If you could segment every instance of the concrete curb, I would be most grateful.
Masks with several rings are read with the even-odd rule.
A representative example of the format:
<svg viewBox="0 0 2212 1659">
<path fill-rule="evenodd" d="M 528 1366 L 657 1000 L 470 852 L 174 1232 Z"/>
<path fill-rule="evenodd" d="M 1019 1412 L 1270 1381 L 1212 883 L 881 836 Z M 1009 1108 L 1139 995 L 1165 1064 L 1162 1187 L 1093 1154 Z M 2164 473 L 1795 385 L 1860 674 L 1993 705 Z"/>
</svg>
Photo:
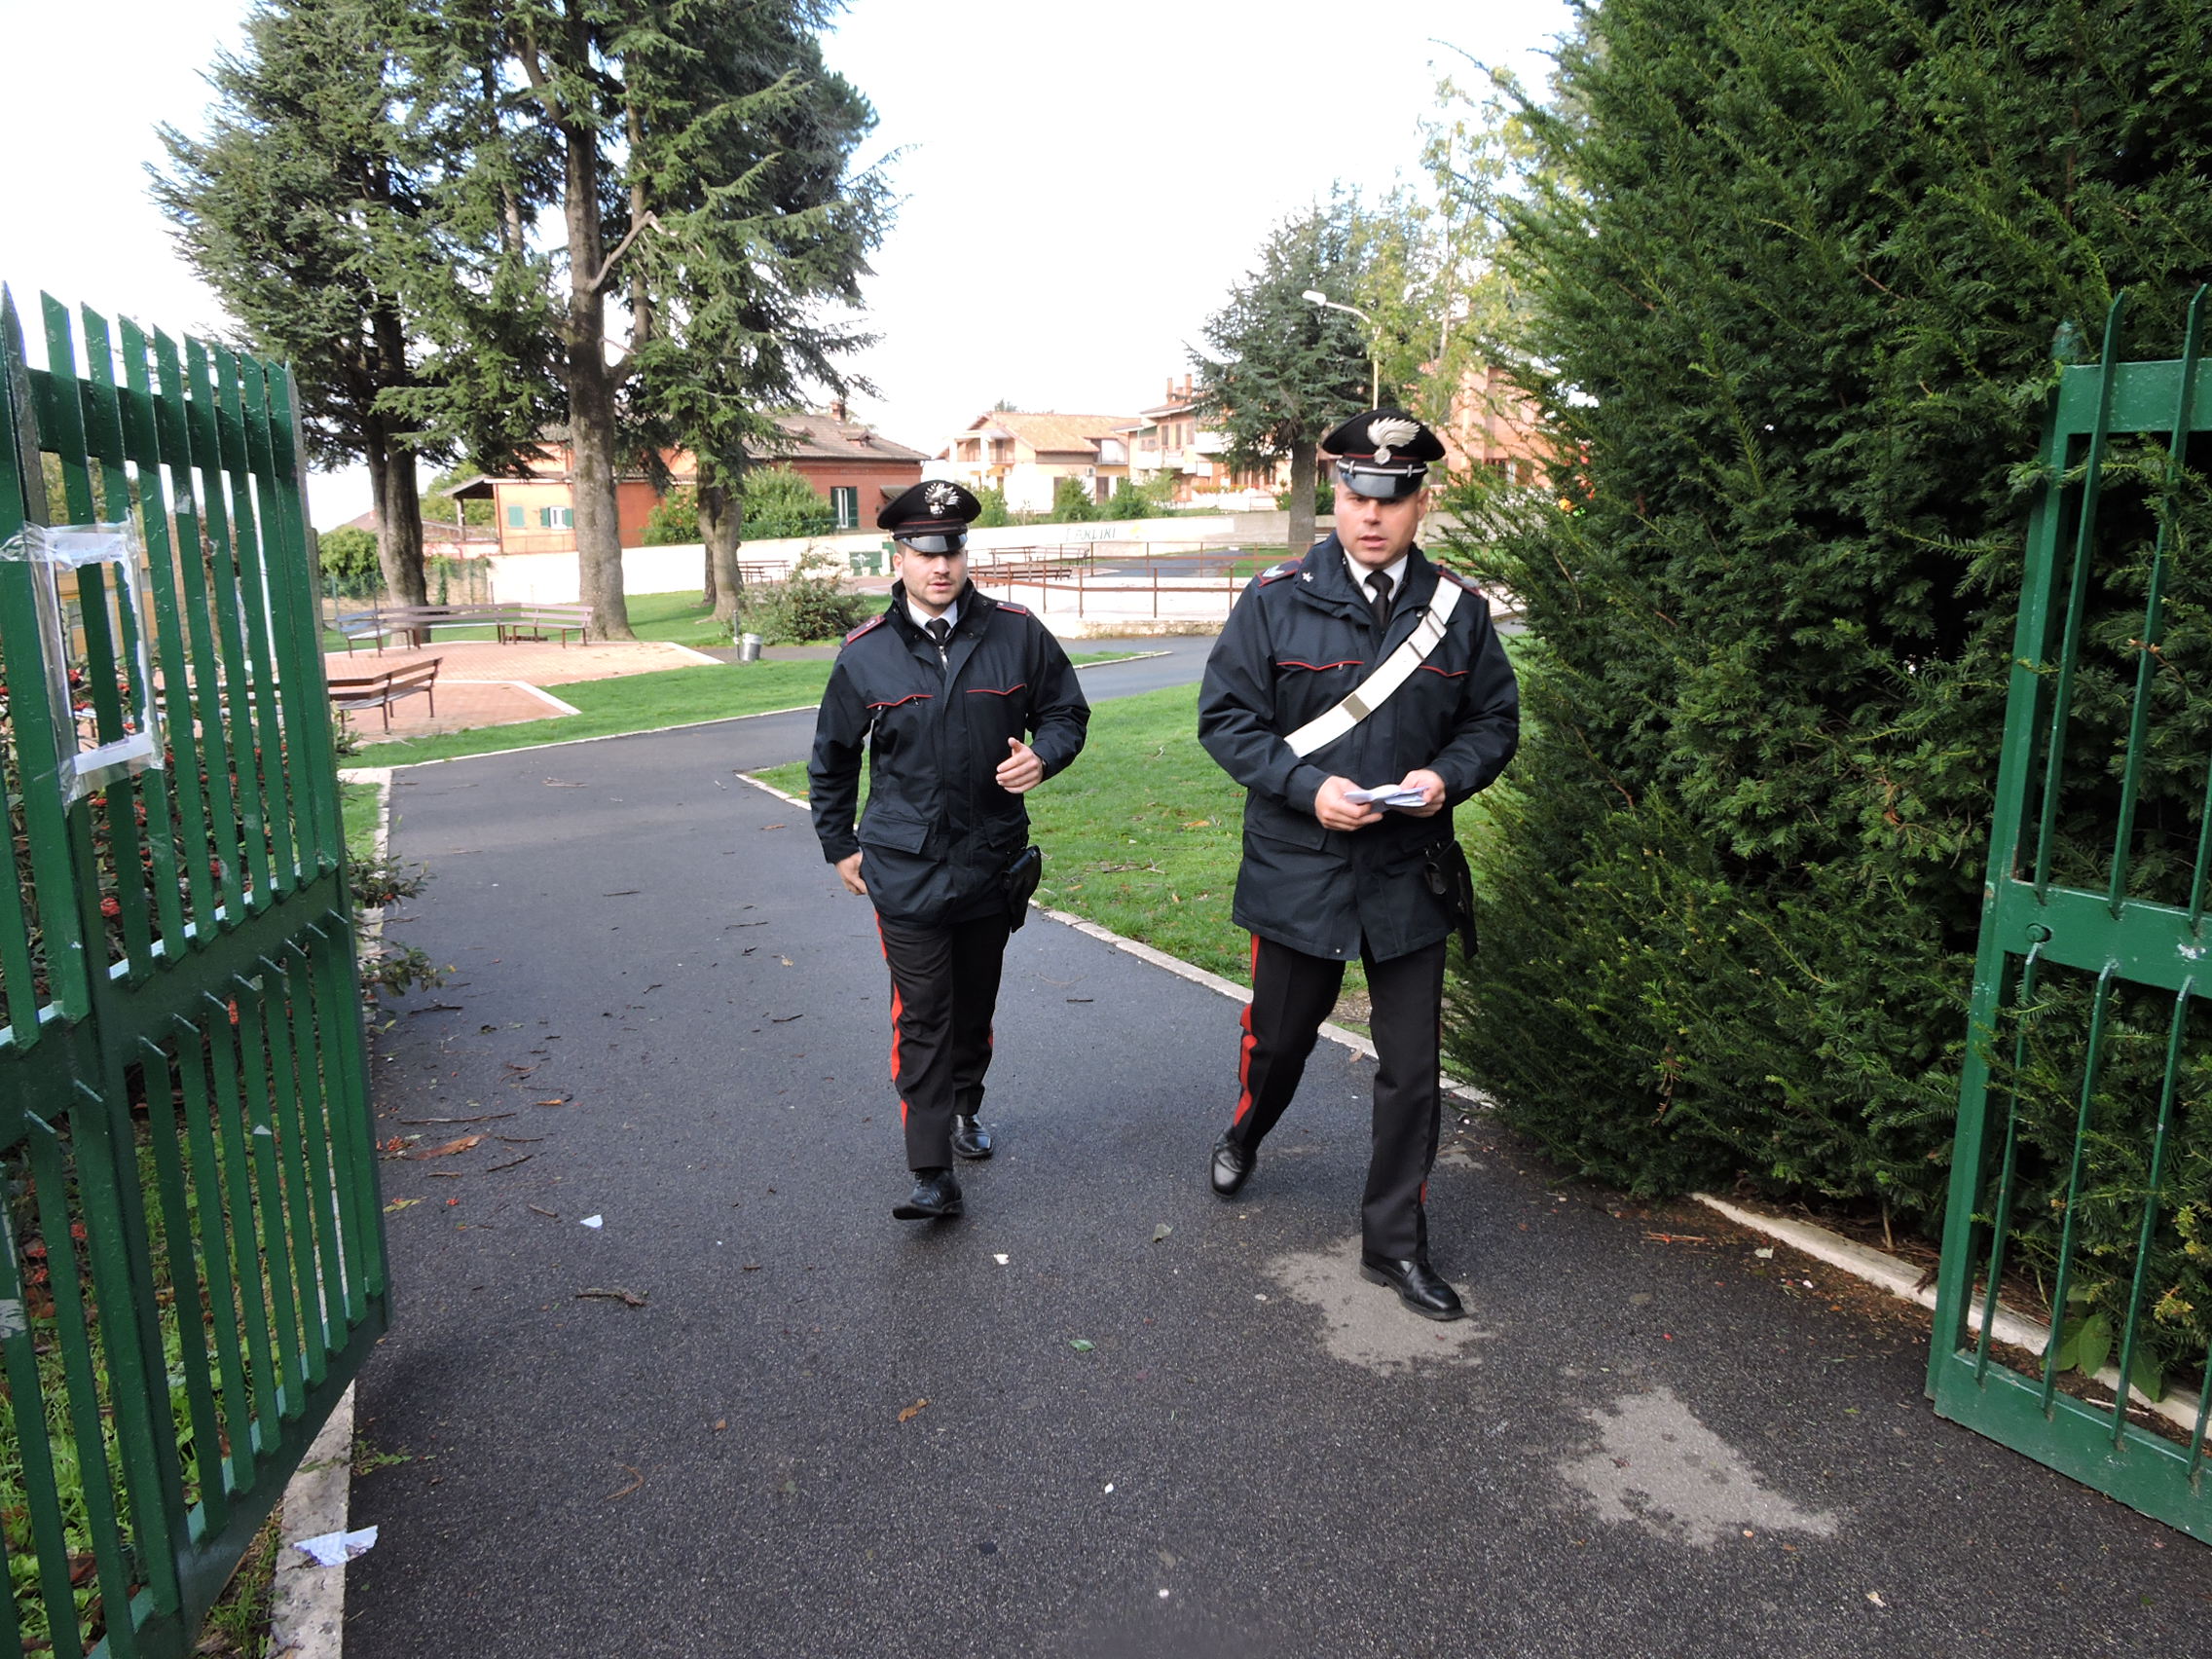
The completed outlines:
<svg viewBox="0 0 2212 1659">
<path fill-rule="evenodd" d="M 350 1510 L 350 1482 L 354 1421 L 355 1385 L 350 1384 L 313 1443 L 278 1502 L 278 1559 L 273 1588 L 267 1659 L 342 1659 L 345 1615 L 346 1567 L 321 1567 L 289 1547 L 294 1539 L 347 1530 Z M 392 767 L 340 768 L 340 782 L 369 784 L 380 791 L 372 851 L 381 860 L 388 851 Z M 364 930 L 371 939 L 382 938 L 383 911 L 368 920 Z"/>
<path fill-rule="evenodd" d="M 1739 1226 L 1764 1235 L 1910 1302 L 1934 1310 L 1937 1298 L 1934 1287 L 1921 1287 L 1922 1273 L 1901 1260 L 1858 1243 L 1818 1225 L 1792 1218 L 1770 1216 L 1739 1206 L 1709 1194 L 1693 1193 L 1689 1197 Z M 2049 1327 L 2000 1303 L 1991 1323 L 1993 1339 L 2039 1354 L 2049 1342 Z M 2171 1398 L 2156 1403 L 2132 1387 L 2127 1390 L 2131 1404 L 2194 1433 L 2196 1418 L 2194 1408 Z M 2106 1366 L 2094 1380 L 2118 1397 L 2120 1382 L 2117 1366 Z M 1977 1301 L 1969 1307 L 1969 1329 L 1980 1330 L 1983 1312 Z"/>
</svg>

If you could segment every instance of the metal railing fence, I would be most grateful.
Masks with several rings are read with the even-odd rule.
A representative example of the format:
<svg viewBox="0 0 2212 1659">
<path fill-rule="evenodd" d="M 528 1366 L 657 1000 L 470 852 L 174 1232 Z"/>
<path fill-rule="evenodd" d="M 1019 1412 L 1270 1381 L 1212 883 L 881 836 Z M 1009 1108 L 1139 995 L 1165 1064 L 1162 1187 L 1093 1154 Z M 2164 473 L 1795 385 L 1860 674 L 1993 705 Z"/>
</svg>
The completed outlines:
<svg viewBox="0 0 2212 1659">
<path fill-rule="evenodd" d="M 386 1270 L 341 816 L 310 571 L 293 388 L 282 367 L 82 313 L 82 350 L 67 309 L 43 302 L 44 370 L 29 367 L 13 297 L 0 303 L 0 787 L 9 807 L 0 869 L 0 1540 L 14 1595 L 0 1605 L 0 1649 L 180 1656 L 385 1320 Z"/>
<path fill-rule="evenodd" d="M 2205 294 L 2191 307 L 2179 360 L 2120 362 L 2121 298 L 2113 302 L 2100 363 L 2064 369 L 2040 460 L 2043 481 L 2029 524 L 1946 1219 L 1929 1388 L 1938 1411 L 2202 1539 L 2212 1540 L 2206 1419 L 2212 1415 L 2212 943 L 2205 923 L 2212 865 L 2211 583 L 2200 564 L 2212 524 L 2212 375 L 2201 361 Z M 2040 1355 L 2005 1354 L 1992 1340 L 2002 1296 L 2040 1297 L 2052 1311 L 2052 1333 Z"/>
</svg>

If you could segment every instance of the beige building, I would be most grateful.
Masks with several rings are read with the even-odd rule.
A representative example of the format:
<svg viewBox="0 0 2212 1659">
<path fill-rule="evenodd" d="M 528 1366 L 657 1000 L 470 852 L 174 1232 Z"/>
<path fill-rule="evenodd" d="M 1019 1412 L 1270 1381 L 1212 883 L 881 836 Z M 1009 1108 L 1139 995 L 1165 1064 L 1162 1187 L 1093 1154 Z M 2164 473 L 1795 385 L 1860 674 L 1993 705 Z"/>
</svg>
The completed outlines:
<svg viewBox="0 0 2212 1659">
<path fill-rule="evenodd" d="M 974 491 L 1001 489 L 1012 512 L 1042 512 L 1050 508 L 1060 478 L 1082 480 L 1092 500 L 1103 503 L 1130 470 L 1126 433 L 1142 423 L 1130 415 L 1095 415 L 1050 412 L 993 411 L 979 416 L 936 454 L 930 474 L 950 479 Z"/>
<path fill-rule="evenodd" d="M 1268 468 L 1235 469 L 1227 462 L 1228 435 L 1203 426 L 1194 409 L 1194 382 L 1188 374 L 1179 381 L 1168 380 L 1162 402 L 1147 409 L 1127 433 L 1130 471 L 1139 483 L 1166 475 L 1171 481 L 1170 500 L 1179 505 L 1214 506 L 1227 510 L 1262 510 L 1273 507 L 1275 495 L 1289 486 L 1288 461 Z"/>
</svg>

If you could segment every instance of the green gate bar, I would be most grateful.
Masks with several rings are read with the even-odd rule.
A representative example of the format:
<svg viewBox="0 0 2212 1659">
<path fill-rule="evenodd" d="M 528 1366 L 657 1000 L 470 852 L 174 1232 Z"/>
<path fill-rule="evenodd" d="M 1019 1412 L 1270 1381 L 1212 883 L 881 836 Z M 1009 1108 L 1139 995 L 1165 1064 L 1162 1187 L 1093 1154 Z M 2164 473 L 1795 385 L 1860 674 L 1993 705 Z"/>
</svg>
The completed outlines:
<svg viewBox="0 0 2212 1659">
<path fill-rule="evenodd" d="M 0 783 L 9 809 L 0 870 L 0 1546 L 12 1583 L 0 1647 L 48 1642 L 55 1655 L 180 1656 L 386 1320 L 386 1262 L 342 823 L 312 576 L 294 392 L 286 371 L 235 351 L 42 304 L 43 370 L 30 367 L 13 297 L 0 296 Z M 115 563 L 55 564 L 42 528 L 129 523 Z M 159 762 L 101 763 L 94 746 L 134 741 L 151 706 Z"/>
<path fill-rule="evenodd" d="M 2193 1195 L 2175 1182 L 2171 1153 L 2193 1101 L 2182 1080 L 2208 1044 L 2191 1025 L 2212 981 L 2203 917 L 2212 846 L 2212 754 L 2187 762 L 2206 770 L 2186 892 L 2156 899 L 2129 890 L 2141 869 L 2155 882 L 2166 866 L 2139 852 L 2146 785 L 2170 782 L 2176 760 L 2157 755 L 2157 710 L 2184 491 L 2202 492 L 2203 474 L 2188 468 L 2191 437 L 2212 429 L 2212 382 L 2200 364 L 2206 292 L 2190 305 L 2179 359 L 2122 363 L 2119 353 L 2124 295 L 2112 303 L 2099 364 L 2063 369 L 2041 455 L 2044 481 L 2030 516 L 1945 1228 L 1929 1388 L 1937 1410 L 2191 1534 L 2212 1542 L 2212 1496 L 2203 1480 L 2212 1345 L 2181 1353 L 2194 1430 L 2129 1408 L 2127 1380 L 2144 1375 L 2154 1250 Z M 2048 1183 L 2058 1236 L 2048 1292 L 2053 1331 L 2042 1356 L 2020 1365 L 1993 1354 L 1990 1334 L 2006 1273 L 2023 1272 L 2024 1205 L 2037 1179 Z M 2085 1385 L 2067 1391 L 2060 1367 L 2077 1288 L 2093 1275 L 2116 1299 L 2119 1397 Z M 2123 996 L 2171 997 L 2157 1023 L 2163 1071 L 2148 1090 L 2141 1071 L 2115 1085 L 2111 1068 Z M 2116 569 L 2141 545 L 2142 513 L 2155 521 L 2140 615 L 2121 653 L 2092 637 L 2094 620 L 2115 613 Z M 2080 680 L 2093 663 L 2131 687 L 2123 738 L 2114 747 L 2081 731 Z M 2142 482 L 2141 511 L 2119 533 L 2105 522 L 2108 487 L 2123 475 Z M 2163 465 L 2114 463 L 2115 444 L 2137 433 L 2164 436 Z M 2131 1218 L 2123 1231 L 2107 1222 L 2093 1273 L 2083 1240 L 2092 1205 Z M 2037 1069 L 2064 1053 L 2070 1113 L 2056 1117 L 2056 1087 Z M 2070 1139 L 2033 1131 L 2028 1094 L 2036 1089 L 2050 1121 L 2067 1123 Z M 2148 1145 L 2139 1196 L 2113 1147 Z M 2089 870 L 2083 826 L 2101 825 L 2110 846 Z M 2125 1231 L 2132 1258 L 2115 1272 L 2113 1240 Z M 2161 850 L 2178 839 L 2170 823 L 2156 830 Z M 2108 775 L 2118 747 L 2118 791 Z"/>
</svg>

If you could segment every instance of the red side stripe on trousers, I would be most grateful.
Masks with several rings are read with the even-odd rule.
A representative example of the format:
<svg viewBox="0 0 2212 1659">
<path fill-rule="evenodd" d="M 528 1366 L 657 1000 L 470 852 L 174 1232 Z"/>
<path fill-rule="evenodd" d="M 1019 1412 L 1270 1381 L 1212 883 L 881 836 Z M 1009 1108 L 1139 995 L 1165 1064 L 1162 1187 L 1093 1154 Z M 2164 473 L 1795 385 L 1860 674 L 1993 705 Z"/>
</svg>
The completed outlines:
<svg viewBox="0 0 2212 1659">
<path fill-rule="evenodd" d="M 1250 1077 L 1252 1056 L 1256 1047 L 1256 1037 L 1252 1029 L 1252 1003 L 1248 1000 L 1240 1015 L 1240 1023 L 1244 1034 L 1239 1042 L 1239 1072 L 1240 1093 L 1233 1118 L 1233 1126 L 1242 1122 L 1250 1111 L 1253 1103 Z M 1252 975 L 1256 985 L 1258 939 L 1254 934 L 1251 950 Z"/>
<path fill-rule="evenodd" d="M 892 978 L 890 1067 L 891 1078 L 900 1095 L 902 1125 L 906 1124 L 908 1106 L 900 1080 L 901 1027 L 900 1022 L 903 1010 L 903 1002 L 895 975 Z M 883 939 L 880 921 L 878 917 L 879 946 L 889 969 L 887 943 Z"/>
</svg>

